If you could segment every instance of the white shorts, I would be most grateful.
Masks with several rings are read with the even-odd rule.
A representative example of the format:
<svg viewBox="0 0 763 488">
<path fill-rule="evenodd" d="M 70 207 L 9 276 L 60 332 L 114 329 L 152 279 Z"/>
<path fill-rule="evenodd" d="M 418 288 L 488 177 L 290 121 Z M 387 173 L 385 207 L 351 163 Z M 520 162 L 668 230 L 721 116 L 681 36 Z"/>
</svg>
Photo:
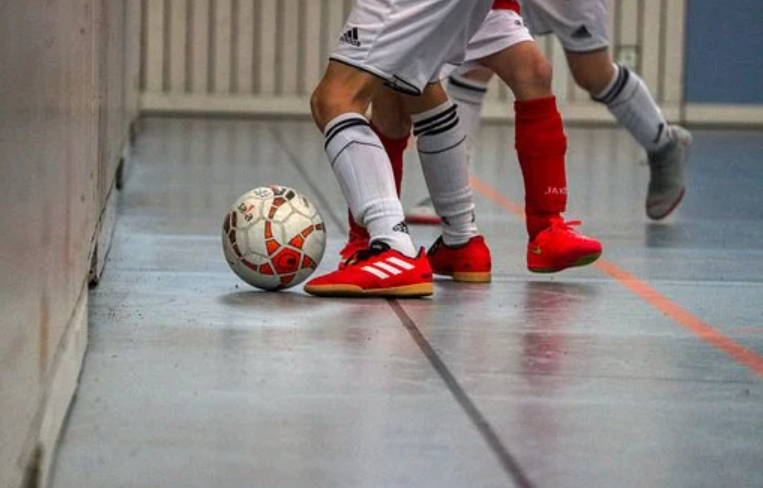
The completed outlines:
<svg viewBox="0 0 763 488">
<path fill-rule="evenodd" d="M 565 50 L 576 52 L 586 52 L 600 50 L 609 46 L 607 7 L 605 0 L 521 0 L 523 16 L 533 35 L 542 35 L 553 33 L 559 40 Z"/>
<path fill-rule="evenodd" d="M 490 9 L 493 0 L 357 0 L 343 29 L 341 37 L 330 58 L 371 73 L 384 79 L 387 85 L 404 93 L 419 95 L 428 83 L 439 81 L 441 68 L 446 63 L 461 64 L 465 56 L 467 42 L 482 24 Z"/>
<path fill-rule="evenodd" d="M 465 72 L 475 68 L 479 64 L 479 60 L 504 50 L 522 42 L 534 40 L 528 29 L 524 24 L 521 16 L 512 10 L 504 9 L 492 9 L 479 29 L 469 41 L 464 62 L 458 71 Z"/>
</svg>

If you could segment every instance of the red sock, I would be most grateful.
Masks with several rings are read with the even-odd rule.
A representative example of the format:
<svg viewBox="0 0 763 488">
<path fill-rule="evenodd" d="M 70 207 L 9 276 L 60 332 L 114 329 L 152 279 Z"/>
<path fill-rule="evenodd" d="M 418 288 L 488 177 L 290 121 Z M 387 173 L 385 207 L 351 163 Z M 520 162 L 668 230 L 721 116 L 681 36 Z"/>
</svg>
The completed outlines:
<svg viewBox="0 0 763 488">
<path fill-rule="evenodd" d="M 397 194 L 400 195 L 403 172 L 403 155 L 408 143 L 408 134 L 404 138 L 396 139 L 390 138 L 381 133 L 381 131 L 371 123 L 372 128 L 381 141 L 390 161 L 393 172 Z M 359 239 L 369 239 L 369 236 L 365 228 L 356 223 L 352 215 L 348 209 L 349 237 L 350 240 Z"/>
<path fill-rule="evenodd" d="M 515 101 L 514 107 L 516 116 L 515 129 L 516 149 L 523 176 L 525 188 L 525 207 L 527 229 L 531 241 L 540 232 L 550 226 L 551 220 L 566 210 L 567 194 L 565 160 L 567 144 L 561 116 L 557 109 L 554 95 L 549 97 L 523 101 Z"/>
</svg>

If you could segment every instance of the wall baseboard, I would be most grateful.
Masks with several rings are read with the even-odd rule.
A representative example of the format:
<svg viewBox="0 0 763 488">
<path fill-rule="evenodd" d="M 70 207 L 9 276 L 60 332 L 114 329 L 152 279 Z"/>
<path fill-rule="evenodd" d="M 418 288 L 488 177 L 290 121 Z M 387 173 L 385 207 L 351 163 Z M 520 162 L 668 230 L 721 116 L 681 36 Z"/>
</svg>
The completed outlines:
<svg viewBox="0 0 763 488">
<path fill-rule="evenodd" d="M 265 97 L 259 96 L 170 94 L 154 92 L 144 92 L 140 98 L 141 111 L 145 115 L 209 115 L 246 117 L 267 116 L 311 117 L 309 99 L 297 96 L 285 96 Z M 566 123 L 589 123 L 614 125 L 615 121 L 604 105 L 592 102 L 586 101 L 559 105 Z M 510 104 L 502 101 L 486 100 L 483 110 L 483 120 L 494 122 L 513 122 L 513 111 Z M 676 104 L 662 106 L 662 110 L 668 120 L 672 122 L 681 121 L 681 107 Z"/>
<path fill-rule="evenodd" d="M 28 488 L 44 488 L 48 486 L 55 462 L 58 441 L 65 424 L 71 404 L 79 384 L 79 377 L 88 343 L 88 284 L 84 283 L 70 320 L 63 335 L 51 366 L 48 384 L 44 389 L 46 393 L 37 416 L 40 427 L 31 429 L 27 443 L 32 447 L 26 466 L 23 487 Z"/>
<path fill-rule="evenodd" d="M 737 105 L 715 104 L 688 103 L 685 107 L 685 121 L 690 124 L 714 126 L 738 126 L 763 127 L 763 105 Z"/>
<path fill-rule="evenodd" d="M 117 210 L 117 202 L 120 191 L 117 188 L 117 183 L 119 178 L 114 178 L 103 208 L 96 233 L 90 272 L 88 279 L 91 286 L 95 286 L 99 281 L 104 270 L 106 261 L 111 245 L 116 224 Z"/>
</svg>

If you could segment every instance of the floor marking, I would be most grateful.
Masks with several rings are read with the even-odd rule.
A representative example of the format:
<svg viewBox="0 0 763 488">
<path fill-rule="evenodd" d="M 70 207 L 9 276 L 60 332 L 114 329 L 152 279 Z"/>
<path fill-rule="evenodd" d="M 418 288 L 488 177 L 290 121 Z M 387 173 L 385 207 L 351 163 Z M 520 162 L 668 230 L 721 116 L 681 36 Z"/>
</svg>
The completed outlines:
<svg viewBox="0 0 763 488">
<path fill-rule="evenodd" d="M 477 408 L 450 371 L 447 366 L 424 336 L 416 324 L 396 299 L 387 299 L 388 303 L 421 351 L 444 382 L 455 399 L 465 412 L 476 428 L 498 459 L 503 469 L 517 486 L 523 488 L 533 488 L 532 484 L 518 463 L 502 443 L 493 428 Z"/>
<path fill-rule="evenodd" d="M 387 299 L 388 303 L 402 324 L 456 400 L 500 462 L 502 468 L 518 488 L 533 488 L 533 484 L 529 480 L 517 462 L 502 443 L 492 427 L 471 400 L 443 361 L 399 302 L 395 299 Z M 326 211 L 327 218 L 333 221 L 342 234 L 347 234 L 347 221 L 340 218 L 302 166 L 297 158 L 287 150 L 279 132 L 271 131 L 275 138 L 281 145 L 293 166 L 307 184 L 311 188 Z"/>
<path fill-rule="evenodd" d="M 645 282 L 605 259 L 601 258 L 592 265 L 608 275 L 659 311 L 687 330 L 697 335 L 700 339 L 724 352 L 759 376 L 763 378 L 763 358 L 754 351 L 743 346 L 661 294 Z M 473 188 L 510 213 L 524 220 L 525 216 L 523 207 L 475 177 L 471 177 L 471 181 Z"/>
</svg>

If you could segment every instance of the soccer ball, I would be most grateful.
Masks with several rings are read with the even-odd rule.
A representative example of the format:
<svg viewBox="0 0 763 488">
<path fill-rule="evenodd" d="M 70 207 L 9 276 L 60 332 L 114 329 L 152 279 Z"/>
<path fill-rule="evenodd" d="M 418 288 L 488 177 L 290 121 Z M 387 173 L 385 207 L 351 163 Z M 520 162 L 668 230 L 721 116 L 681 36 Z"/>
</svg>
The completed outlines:
<svg viewBox="0 0 763 488">
<path fill-rule="evenodd" d="M 319 210 L 302 195 L 291 188 L 273 185 L 254 189 L 244 194 L 230 208 L 224 219 L 222 233 L 222 241 L 225 258 L 232 269 L 239 277 L 252 286 L 266 290 L 279 290 L 295 286 L 311 275 L 321 261 L 325 249 L 326 235 L 324 222 Z"/>
</svg>

